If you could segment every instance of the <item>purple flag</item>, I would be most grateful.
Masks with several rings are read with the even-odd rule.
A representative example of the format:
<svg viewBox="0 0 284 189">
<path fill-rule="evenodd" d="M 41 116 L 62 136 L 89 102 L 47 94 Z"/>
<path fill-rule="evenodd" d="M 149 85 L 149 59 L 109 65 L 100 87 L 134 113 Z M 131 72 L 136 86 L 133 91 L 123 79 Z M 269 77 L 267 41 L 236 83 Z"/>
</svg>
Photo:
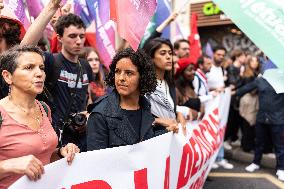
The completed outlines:
<svg viewBox="0 0 284 189">
<path fill-rule="evenodd" d="M 27 31 L 27 27 L 28 28 L 30 24 L 28 19 L 25 13 L 25 9 L 24 5 L 23 0 L 4 0 L 4 2 L 5 6 L 9 7 L 9 8 L 17 17 L 24 26 Z"/>
<path fill-rule="evenodd" d="M 114 23 L 110 18 L 110 4 L 109 0 L 86 0 L 87 6 L 92 17 L 92 18 L 96 20 L 96 48 L 98 52 L 106 67 L 108 68 L 111 62 L 113 57 L 115 54 L 115 36 Z"/>
<path fill-rule="evenodd" d="M 35 19 L 38 16 L 43 8 L 43 5 L 41 1 L 39 0 L 26 0 L 26 2 L 29 12 L 30 16 L 34 17 Z"/>
<path fill-rule="evenodd" d="M 80 16 L 84 23 L 87 27 L 90 26 L 91 23 L 93 19 L 92 18 L 89 12 L 87 7 L 86 2 L 85 0 L 76 0 L 72 1 L 74 2 L 74 14 L 78 15 L 79 16 Z"/>
<path fill-rule="evenodd" d="M 213 54 L 214 54 L 211 46 L 209 42 L 207 42 L 206 45 L 205 54 L 212 58 L 213 60 Z"/>
</svg>

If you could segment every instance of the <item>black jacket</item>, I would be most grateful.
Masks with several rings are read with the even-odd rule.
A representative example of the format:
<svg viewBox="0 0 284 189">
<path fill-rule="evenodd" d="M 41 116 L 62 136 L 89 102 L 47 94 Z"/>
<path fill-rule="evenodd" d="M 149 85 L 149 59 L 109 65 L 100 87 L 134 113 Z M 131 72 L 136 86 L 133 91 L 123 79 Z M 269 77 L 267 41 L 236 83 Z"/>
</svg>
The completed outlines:
<svg viewBox="0 0 284 189">
<path fill-rule="evenodd" d="M 257 122 L 261 123 L 270 124 L 274 124 L 278 125 L 280 124 L 284 124 L 284 93 L 278 94 L 277 94 L 273 88 L 265 79 L 261 77 L 262 78 L 256 78 L 253 82 L 249 83 L 238 89 L 237 90 L 236 94 L 237 96 L 241 96 L 255 89 L 257 89 L 259 98 L 259 110 L 257 116 Z"/>
<path fill-rule="evenodd" d="M 161 133 L 162 132 L 155 131 L 152 125 L 154 118 L 151 113 L 150 105 L 148 101 L 144 96 L 140 96 L 140 107 L 142 110 L 142 121 L 141 125 L 140 136 L 136 133 L 128 119 L 123 113 L 120 107 L 119 102 L 119 95 L 114 91 L 109 94 L 99 99 L 95 102 L 93 110 L 91 112 L 87 125 L 87 151 L 127 145 L 130 145 L 152 138 Z"/>
</svg>

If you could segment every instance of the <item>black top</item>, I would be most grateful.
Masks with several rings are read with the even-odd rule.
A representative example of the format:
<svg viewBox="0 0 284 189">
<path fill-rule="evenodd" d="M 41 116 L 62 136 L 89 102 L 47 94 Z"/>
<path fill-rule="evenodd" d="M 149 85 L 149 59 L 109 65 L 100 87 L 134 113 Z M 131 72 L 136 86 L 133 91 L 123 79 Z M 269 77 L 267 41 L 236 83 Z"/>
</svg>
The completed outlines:
<svg viewBox="0 0 284 189">
<path fill-rule="evenodd" d="M 140 134 L 138 135 L 134 128 L 139 121 L 136 120 L 137 123 L 134 124 L 130 123 L 137 119 L 136 115 L 129 119 L 124 112 L 120 107 L 119 102 L 119 96 L 115 90 L 109 94 L 105 96 L 100 98 L 93 104 L 91 113 L 88 120 L 87 127 L 87 150 L 95 150 L 119 146 L 130 145 L 152 138 L 160 134 L 167 132 L 164 126 L 163 128 L 163 132 L 152 126 L 153 121 L 154 123 L 154 118 L 151 113 L 150 103 L 148 101 L 145 96 L 140 96 L 139 102 L 141 114 L 140 118 Z"/>
<path fill-rule="evenodd" d="M 65 118 L 66 114 L 81 112 L 86 110 L 88 89 L 89 82 L 93 81 L 93 76 L 91 68 L 88 62 L 84 60 L 80 59 L 82 74 L 79 74 L 80 67 L 78 63 L 71 62 L 68 60 L 60 53 L 59 56 L 61 56 L 62 66 L 60 72 L 59 77 L 54 88 L 54 95 L 53 93 L 55 111 L 51 113 L 53 122 L 52 124 L 57 131 L 58 121 Z M 52 53 L 45 53 L 45 71 L 47 75 L 54 72 L 52 72 L 53 67 L 54 68 L 53 64 L 55 64 L 55 59 Z M 68 112 L 68 107 L 70 107 L 71 97 L 70 93 L 72 88 L 76 96 L 72 100 L 71 110 L 72 111 Z M 76 87 L 75 88 L 76 81 L 78 76 L 81 76 Z"/>
<path fill-rule="evenodd" d="M 228 78 L 227 83 L 226 81 L 227 86 L 231 85 L 231 84 L 238 88 L 239 87 L 242 85 L 242 80 L 240 74 L 240 68 L 236 67 L 233 64 L 231 65 L 227 68 L 227 74 Z"/>
<path fill-rule="evenodd" d="M 256 78 L 253 82 L 249 83 L 238 89 L 237 88 L 236 94 L 237 96 L 241 96 L 256 89 L 257 89 L 259 98 L 259 110 L 257 116 L 257 122 L 262 123 L 269 124 L 273 124 L 280 125 L 284 124 L 284 93 L 278 94 L 277 94 L 273 88 L 265 79 L 261 77 L 262 78 Z"/>
<path fill-rule="evenodd" d="M 142 113 L 141 109 L 135 110 L 128 110 L 122 109 L 124 115 L 127 116 L 128 119 L 131 124 L 131 125 L 137 134 L 140 136 L 141 124 L 142 117 Z"/>
</svg>

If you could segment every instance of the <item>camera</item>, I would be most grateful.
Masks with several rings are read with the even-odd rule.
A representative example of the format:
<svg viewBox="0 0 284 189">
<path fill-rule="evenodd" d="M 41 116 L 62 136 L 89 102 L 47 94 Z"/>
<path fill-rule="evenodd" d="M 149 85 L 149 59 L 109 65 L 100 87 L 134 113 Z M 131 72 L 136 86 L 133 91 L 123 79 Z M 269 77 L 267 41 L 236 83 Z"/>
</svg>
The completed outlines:
<svg viewBox="0 0 284 189">
<path fill-rule="evenodd" d="M 76 126 L 81 127 L 85 125 L 87 120 L 86 116 L 84 114 L 80 113 L 71 113 L 69 116 L 69 117 L 71 124 Z"/>
<path fill-rule="evenodd" d="M 73 134 L 78 134 L 82 133 L 77 130 L 79 130 L 83 131 L 80 128 L 84 127 L 86 125 L 87 119 L 86 115 L 85 115 L 81 113 L 71 113 L 70 115 L 69 113 L 68 119 L 65 121 L 60 121 L 64 132 L 71 132 Z"/>
</svg>

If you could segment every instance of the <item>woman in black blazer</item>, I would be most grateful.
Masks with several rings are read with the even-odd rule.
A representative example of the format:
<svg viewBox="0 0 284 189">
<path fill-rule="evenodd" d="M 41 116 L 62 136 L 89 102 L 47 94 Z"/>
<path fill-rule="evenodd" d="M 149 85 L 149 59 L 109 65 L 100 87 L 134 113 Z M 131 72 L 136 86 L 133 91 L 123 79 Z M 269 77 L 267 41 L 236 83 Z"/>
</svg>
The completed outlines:
<svg viewBox="0 0 284 189">
<path fill-rule="evenodd" d="M 136 52 L 129 48 L 117 53 L 113 59 L 112 63 L 110 66 L 110 72 L 106 80 L 108 85 L 115 89 L 109 94 L 99 99 L 92 105 L 93 107 L 87 125 L 87 150 L 94 150 L 107 148 L 126 145 L 131 145 L 147 139 L 149 139 L 161 133 L 161 131 L 153 127 L 154 118 L 151 113 L 150 103 L 148 101 L 143 95 L 151 93 L 155 90 L 157 84 L 155 70 L 154 66 L 149 58 L 140 49 Z M 166 131 L 165 127 L 160 129 Z"/>
</svg>

